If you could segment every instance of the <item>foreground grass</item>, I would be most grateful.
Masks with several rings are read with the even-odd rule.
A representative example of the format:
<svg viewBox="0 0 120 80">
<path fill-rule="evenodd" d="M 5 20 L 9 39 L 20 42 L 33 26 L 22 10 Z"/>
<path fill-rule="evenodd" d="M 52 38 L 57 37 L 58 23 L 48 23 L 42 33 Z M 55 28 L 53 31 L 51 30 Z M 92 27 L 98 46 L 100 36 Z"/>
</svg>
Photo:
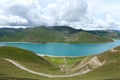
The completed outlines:
<svg viewBox="0 0 120 80">
<path fill-rule="evenodd" d="M 3 74 L 1 75 L 0 75 L 0 79 L 7 80 L 9 79 L 7 78 L 11 79 L 11 78 L 15 78 L 19 80 L 20 79 L 26 80 L 26 78 L 33 80 L 37 78 L 41 78 L 42 80 L 42 77 L 29 73 L 18 68 L 12 64 L 8 62 L 3 59 L 0 59 L 0 74 Z M 14 79 L 12 79 L 12 80 L 13 80 Z"/>
<path fill-rule="evenodd" d="M 23 65 L 29 69 L 34 71 L 43 73 L 48 74 L 59 75 L 66 74 L 62 72 L 61 72 L 59 68 L 57 66 L 53 67 L 49 66 L 51 67 L 47 66 L 45 66 L 40 64 L 32 63 L 25 62 L 17 61 L 18 62 Z"/>
<path fill-rule="evenodd" d="M 59 74 L 59 71 L 57 70 L 51 70 L 52 67 L 52 69 L 57 68 L 54 65 L 47 61 L 43 58 L 37 56 L 33 53 L 29 51 L 24 50 L 13 47 L 0 47 L 0 80 L 120 80 L 120 61 L 119 63 L 120 59 L 120 47 L 114 48 L 118 51 L 116 52 L 114 52 L 108 51 L 102 54 L 97 55 L 100 61 L 102 61 L 106 60 L 106 64 L 88 73 L 84 75 L 74 77 L 64 78 L 49 78 L 36 75 L 29 73 L 18 68 L 12 64 L 7 61 L 1 58 L 8 58 L 12 59 L 16 61 L 18 61 L 22 64 L 23 64 L 28 67 L 29 65 L 29 68 L 34 69 L 35 71 L 46 72 L 50 73 L 53 72 L 55 74 Z M 77 60 L 81 60 L 83 58 L 77 58 L 79 59 L 75 59 L 75 63 Z M 70 64 L 73 63 L 74 59 L 69 59 L 73 61 L 70 61 Z M 35 69 L 33 68 L 36 68 L 36 71 Z M 57 64 L 59 63 L 58 61 Z M 61 60 L 60 62 L 62 62 Z"/>
<path fill-rule="evenodd" d="M 51 57 L 47 56 L 44 56 L 44 60 L 45 59 L 55 65 L 61 65 L 65 64 L 65 61 L 67 65 L 72 65 L 78 62 L 79 62 L 85 58 L 86 57 L 55 57 L 49 56 Z"/>
<path fill-rule="evenodd" d="M 105 79 L 108 80 L 106 79 L 111 80 L 116 80 L 113 78 L 120 78 L 120 65 L 112 64 L 107 65 L 103 66 L 102 67 L 92 71 L 92 72 L 89 73 L 84 75 L 75 77 L 67 78 L 48 78 L 40 76 L 39 76 L 32 74 L 29 73 L 22 70 L 21 70 L 8 62 L 2 59 L 0 59 L 0 64 L 1 64 L 0 66 L 1 70 L 0 68 L 0 73 L 3 74 L 2 77 L 0 75 L 0 79 L 1 78 L 5 77 L 4 78 L 3 80 L 8 80 L 9 77 L 14 78 L 16 78 L 16 80 L 22 79 L 23 80 L 28 80 L 26 79 L 31 80 L 103 80 Z M 15 79 L 10 79 L 13 80 Z M 109 69 L 108 67 L 109 65 Z M 111 79 L 112 78 L 114 79 Z"/>
<path fill-rule="evenodd" d="M 29 69 L 40 72 L 54 74 L 62 74 L 62 72 L 60 72 L 60 70 L 55 66 L 49 62 L 47 61 L 43 58 L 38 56 L 30 51 L 23 50 L 18 48 L 12 47 L 0 47 L 0 59 L 1 59 L 0 63 L 1 61 L 0 65 L 1 63 L 0 68 L 1 66 L 0 71 L 1 74 L 7 73 L 9 75 L 8 73 L 12 74 L 11 73 L 9 70 L 10 69 L 15 69 L 11 67 L 12 68 L 8 67 L 9 64 L 11 64 L 9 62 L 5 63 L 7 62 L 3 60 L 3 58 L 7 58 L 17 61 L 17 62 L 22 64 L 29 68 Z M 3 69 L 1 68 L 4 68 L 8 70 L 10 72 L 7 72 Z M 2 66 L 2 64 L 5 65 L 7 65 L 6 67 Z M 16 72 L 20 73 L 18 72 L 20 71 L 16 71 L 15 73 L 16 75 Z M 8 65 L 7 63 L 8 63 L 9 63 Z"/>
</svg>

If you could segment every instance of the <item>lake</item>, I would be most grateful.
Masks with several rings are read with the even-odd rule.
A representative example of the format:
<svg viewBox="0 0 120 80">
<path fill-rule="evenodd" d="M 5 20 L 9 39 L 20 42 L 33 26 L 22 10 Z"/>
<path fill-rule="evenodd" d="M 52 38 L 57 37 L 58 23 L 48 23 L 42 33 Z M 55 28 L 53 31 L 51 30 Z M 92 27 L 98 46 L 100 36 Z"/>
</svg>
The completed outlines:
<svg viewBox="0 0 120 80">
<path fill-rule="evenodd" d="M 97 44 L 58 44 L 52 43 L 44 44 L 26 43 L 16 42 L 18 43 L 14 42 L 16 43 L 12 42 L 0 42 L 0 46 L 13 46 L 28 50 L 35 52 L 37 54 L 44 55 L 59 56 L 84 56 L 89 55 L 102 53 L 110 49 L 115 47 L 120 46 L 120 40 L 115 40 L 117 41 L 109 43 Z"/>
</svg>

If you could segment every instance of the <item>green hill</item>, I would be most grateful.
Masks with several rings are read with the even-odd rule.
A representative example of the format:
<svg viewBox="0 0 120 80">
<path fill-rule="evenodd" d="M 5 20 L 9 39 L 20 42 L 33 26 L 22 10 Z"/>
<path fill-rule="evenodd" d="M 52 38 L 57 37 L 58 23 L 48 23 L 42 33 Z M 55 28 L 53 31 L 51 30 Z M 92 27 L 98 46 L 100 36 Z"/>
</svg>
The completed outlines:
<svg viewBox="0 0 120 80">
<path fill-rule="evenodd" d="M 71 27 L 67 26 L 54 26 L 49 28 L 51 28 L 51 29 L 64 33 L 71 34 L 78 33 L 85 30 L 80 29 L 75 29 Z"/>
<path fill-rule="evenodd" d="M 12 34 L 13 34 L 17 32 L 20 32 L 25 29 L 20 28 L 16 29 L 12 28 L 0 28 L 0 37 L 6 36 Z"/>
<path fill-rule="evenodd" d="M 107 38 L 116 39 L 120 39 L 120 32 L 116 30 L 102 30 L 104 31 L 100 30 L 102 31 L 96 30 L 92 31 L 85 31 L 88 32 L 92 34 L 99 35 L 97 36 L 102 36 Z"/>
<path fill-rule="evenodd" d="M 89 73 L 82 76 L 81 75 L 82 80 L 120 80 L 120 61 L 119 63 L 120 59 L 120 47 L 115 48 L 114 50 L 110 50 L 104 53 L 97 55 L 99 60 L 102 62 L 103 61 L 105 61 L 105 64 L 102 66 L 90 72 Z"/>
<path fill-rule="evenodd" d="M 103 65 L 93 70 L 86 74 L 79 76 L 68 79 L 71 80 L 79 80 L 77 79 L 82 80 L 120 80 L 120 47 L 117 47 L 101 54 L 90 56 L 87 57 L 89 58 L 88 61 L 90 61 L 90 59 L 91 59 L 95 56 L 97 56 L 99 61 L 105 64 L 103 64 Z M 78 62 L 73 66 L 77 67 L 75 66 L 79 65 Z M 88 65 L 87 66 L 87 67 L 92 68 L 92 66 Z M 82 62 L 84 60 L 83 58 Z"/>
<path fill-rule="evenodd" d="M 59 68 L 58 68 L 54 65 L 48 61 L 43 58 L 38 56 L 32 52 L 30 51 L 25 50 L 13 47 L 0 47 L 0 80 L 1 80 L 1 78 L 5 76 L 6 77 L 8 78 L 11 77 L 14 79 L 13 77 L 18 77 L 16 78 L 22 77 L 27 78 L 26 75 L 30 77 L 31 74 L 25 71 L 21 70 L 15 66 L 3 59 L 4 58 L 6 58 L 14 60 L 21 64 L 22 64 L 28 68 L 32 70 L 45 73 L 52 74 L 62 74 L 64 73 L 60 72 Z M 34 76 L 33 73 L 32 75 Z M 9 79 L 11 80 L 11 78 Z"/>
<path fill-rule="evenodd" d="M 69 80 L 120 80 L 120 47 L 117 47 L 101 54 L 95 55 L 90 56 L 86 57 L 86 61 L 85 58 L 85 57 L 81 60 L 75 63 L 74 63 L 72 68 L 70 68 L 70 70 L 75 69 L 76 69 L 79 64 L 78 70 L 77 68 L 78 72 L 80 69 L 79 69 L 81 62 L 83 65 L 86 64 L 84 67 L 84 69 L 87 68 L 91 69 L 95 66 L 90 66 L 94 63 L 90 62 L 93 61 L 95 64 L 97 61 L 97 59 L 95 63 L 93 59 L 95 56 L 96 56 L 98 60 L 102 63 L 104 63 L 103 65 L 95 69 L 94 69 L 88 73 L 83 75 L 70 78 L 66 78 Z M 69 69 L 68 67 L 67 70 Z"/>
<path fill-rule="evenodd" d="M 44 43 L 51 42 L 49 43 L 60 42 L 64 42 L 64 39 L 61 33 L 58 32 L 45 27 L 37 27 L 33 28 L 27 29 L 17 33 L 15 33 L 11 35 L 5 36 L 1 38 L 0 37 L 0 41 L 4 42 L 8 41 L 9 42 L 29 42 L 40 43 Z"/>
<path fill-rule="evenodd" d="M 82 32 L 74 34 L 73 36 L 72 34 L 73 37 L 70 36 L 71 38 L 69 42 L 72 43 L 101 43 L 112 42 L 113 40 L 100 36 L 95 35 L 87 32 L 83 32 L 82 30 Z M 69 41 L 69 36 L 68 39 Z"/>
<path fill-rule="evenodd" d="M 84 80 L 120 80 L 120 61 L 119 63 L 120 59 L 120 47 L 117 47 L 101 54 L 91 56 L 92 59 L 94 56 L 97 56 L 99 61 L 105 64 L 103 64 L 103 65 L 93 70 L 86 74 L 72 78 L 73 79 L 68 79 L 71 80 L 79 80 L 77 79 Z M 88 65 L 89 68 L 92 68 L 92 66 Z M 88 60 L 90 60 L 89 58 Z M 90 59 L 90 56 L 89 57 Z"/>
<path fill-rule="evenodd" d="M 104 62 L 105 63 L 101 66 L 93 70 L 86 74 L 74 77 L 62 78 L 49 78 L 36 75 L 29 73 L 18 68 L 9 62 L 3 59 L 4 58 L 8 58 L 16 61 L 28 68 L 35 71 L 40 72 L 52 74 L 65 74 L 61 72 L 60 73 L 59 69 L 58 69 L 51 63 L 51 59 L 49 57 L 49 61 L 42 57 L 37 56 L 33 53 L 30 51 L 28 51 L 21 49 L 13 47 L 0 47 L 0 80 L 120 80 L 120 47 L 118 47 L 114 49 L 112 49 L 104 53 L 96 55 L 94 55 L 86 57 L 77 57 L 76 59 L 71 57 L 71 59 L 67 57 L 69 64 L 70 67 L 72 63 L 73 67 L 71 67 L 71 70 L 78 65 L 82 63 L 83 65 L 85 62 L 85 65 L 84 70 L 85 68 L 85 67 L 92 68 L 93 66 L 88 65 L 88 61 L 91 65 L 91 59 L 93 62 L 93 58 L 96 56 L 100 62 Z M 53 59 L 52 60 L 52 61 L 55 65 L 56 63 L 59 64 L 62 59 L 59 58 L 56 62 L 57 58 L 55 58 L 55 63 Z M 63 64 L 65 62 L 63 61 L 62 61 Z M 73 62 L 74 61 L 76 62 Z"/>
<path fill-rule="evenodd" d="M 0 42 L 26 42 L 41 43 L 100 43 L 111 42 L 112 40 L 107 38 L 103 38 L 105 37 L 95 35 L 81 30 L 76 30 L 71 28 L 65 27 L 66 28 L 60 27 L 53 28 L 43 27 L 34 27 L 36 28 L 31 28 L 23 30 L 19 32 L 16 32 L 16 33 L 1 37 L 0 38 Z M 65 32 L 68 31 L 67 33 Z"/>
</svg>

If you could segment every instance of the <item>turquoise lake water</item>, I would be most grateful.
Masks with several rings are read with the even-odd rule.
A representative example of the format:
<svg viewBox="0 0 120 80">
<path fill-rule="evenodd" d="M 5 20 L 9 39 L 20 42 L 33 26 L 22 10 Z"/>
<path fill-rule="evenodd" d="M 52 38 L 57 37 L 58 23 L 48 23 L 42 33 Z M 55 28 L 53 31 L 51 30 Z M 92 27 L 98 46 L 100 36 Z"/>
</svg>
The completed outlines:
<svg viewBox="0 0 120 80">
<path fill-rule="evenodd" d="M 115 42 L 100 44 L 56 44 L 54 43 L 42 44 L 26 43 L 21 43 L 17 42 L 17 43 L 12 42 L 14 43 L 8 42 L 0 42 L 0 46 L 13 46 L 28 50 L 35 52 L 37 54 L 45 55 L 58 56 L 84 56 L 88 55 L 97 54 L 104 52 L 110 49 L 115 47 L 120 46 L 120 40 L 116 40 Z"/>
</svg>

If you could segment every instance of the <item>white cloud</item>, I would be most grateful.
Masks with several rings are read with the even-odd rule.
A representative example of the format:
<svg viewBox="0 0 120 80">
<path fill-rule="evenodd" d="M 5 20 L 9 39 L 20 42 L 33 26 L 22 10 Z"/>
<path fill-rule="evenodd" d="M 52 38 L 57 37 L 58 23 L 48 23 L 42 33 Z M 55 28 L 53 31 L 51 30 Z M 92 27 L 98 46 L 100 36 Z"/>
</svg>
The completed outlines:
<svg viewBox="0 0 120 80">
<path fill-rule="evenodd" d="M 120 7 L 119 9 L 120 5 L 118 4 L 120 4 L 120 0 L 86 0 L 88 4 L 88 13 L 90 21 L 88 23 L 86 27 L 83 28 L 88 29 L 111 29 L 120 30 L 120 19 L 119 21 L 120 15 L 119 16 L 120 12 Z"/>
<path fill-rule="evenodd" d="M 79 23 L 83 21 L 83 19 L 87 18 L 86 17 L 87 11 L 87 5 L 85 1 L 83 0 L 57 0 L 57 2 L 55 3 L 48 4 L 48 5 L 47 7 L 43 9 L 43 13 L 41 17 L 42 17 L 43 21 L 41 22 L 44 24 L 48 23 L 46 24 L 50 25 L 69 25 L 77 23 L 75 22 L 79 22 Z"/>
<path fill-rule="evenodd" d="M 11 25 L 12 24 L 17 25 L 21 24 L 30 25 L 72 25 L 70 24 L 74 25 L 77 22 L 81 22 L 82 24 L 82 20 L 86 18 L 87 10 L 87 2 L 86 4 L 85 0 L 57 0 L 45 6 L 41 6 L 41 1 L 44 2 L 41 0 L 13 0 L 15 1 L 11 0 L 1 0 L 0 4 L 1 6 L 0 10 L 0 14 L 1 18 L 3 16 L 5 17 L 0 20 L 4 19 L 2 20 L 4 21 L 0 24 L 4 23 L 2 24 L 9 25 L 7 24 Z M 13 17 L 13 20 L 11 20 L 12 18 L 10 17 Z M 48 0 L 47 0 L 47 1 L 51 2 Z M 20 22 L 19 24 L 17 23 Z"/>
<path fill-rule="evenodd" d="M 37 17 L 34 17 L 34 19 L 38 18 L 36 15 L 38 14 L 39 16 L 41 7 L 38 3 L 38 0 L 13 0 L 15 1 L 11 0 L 1 0 L 0 3 L 1 6 L 0 11 L 0 17 L 1 15 L 2 19 L 0 19 L 0 21 L 4 22 L 0 24 L 3 25 L 3 24 L 6 25 L 12 25 L 16 26 L 21 25 L 29 25 L 33 24 L 34 22 L 32 24 L 32 18 L 30 17 L 34 15 L 35 16 Z"/>
<path fill-rule="evenodd" d="M 30 26 L 25 27 L 27 26 L 10 26 L 0 25 L 0 28 L 17 28 L 15 29 L 20 28 L 24 28 L 24 29 L 28 27 L 32 27 Z"/>
<path fill-rule="evenodd" d="M 119 21 L 114 19 L 112 16 L 113 15 L 108 14 L 105 19 L 97 18 L 94 17 L 94 19 L 90 21 L 87 25 L 88 26 L 82 29 L 95 30 L 104 30 L 108 29 L 115 30 L 120 30 L 120 22 Z"/>
<path fill-rule="evenodd" d="M 28 23 L 29 22 L 25 19 L 18 16 L 6 15 L 8 16 L 2 15 L 0 15 L 0 19 L 1 23 L 0 24 L 3 25 L 14 25 L 15 24 L 20 25 L 24 25 Z"/>
<path fill-rule="evenodd" d="M 45 25 L 49 26 L 56 25 L 67 25 L 71 26 L 75 28 L 92 29 L 109 29 L 107 28 L 114 29 L 119 29 L 120 23 L 118 19 L 119 19 L 120 10 L 119 7 L 119 0 L 114 1 L 112 0 L 1 0 L 0 3 L 0 25 L 9 26 L 34 26 Z M 107 14 L 111 14 L 112 15 L 109 15 Z M 107 17 L 105 16 L 107 15 Z"/>
</svg>

